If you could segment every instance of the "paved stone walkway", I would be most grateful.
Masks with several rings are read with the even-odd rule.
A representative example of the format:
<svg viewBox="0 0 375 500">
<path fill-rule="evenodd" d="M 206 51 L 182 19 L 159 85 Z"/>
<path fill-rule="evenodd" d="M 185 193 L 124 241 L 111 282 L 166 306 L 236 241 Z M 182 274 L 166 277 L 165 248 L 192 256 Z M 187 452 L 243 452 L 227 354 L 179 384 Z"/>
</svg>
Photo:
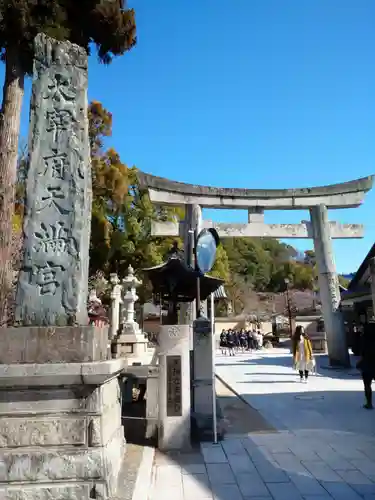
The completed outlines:
<svg viewBox="0 0 375 500">
<path fill-rule="evenodd" d="M 217 356 L 217 373 L 221 378 L 265 417 L 277 430 L 228 436 L 221 444 L 215 445 L 207 443 L 201 445 L 201 450 L 187 455 L 171 456 L 156 454 L 153 470 L 153 484 L 148 500 L 360 500 L 375 500 L 375 412 L 362 410 L 363 396 L 361 381 L 355 371 L 339 372 L 323 368 L 326 359 L 319 359 L 318 375 L 312 377 L 307 385 L 301 384 L 291 368 L 291 358 L 288 351 L 280 349 L 268 354 L 241 354 L 235 357 Z"/>
</svg>

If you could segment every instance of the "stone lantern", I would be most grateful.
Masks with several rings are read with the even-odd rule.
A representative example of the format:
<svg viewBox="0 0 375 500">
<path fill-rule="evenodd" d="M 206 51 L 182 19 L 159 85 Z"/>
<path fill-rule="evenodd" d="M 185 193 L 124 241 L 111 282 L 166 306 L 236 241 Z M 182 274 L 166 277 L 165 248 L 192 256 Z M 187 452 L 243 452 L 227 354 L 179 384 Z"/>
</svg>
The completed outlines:
<svg viewBox="0 0 375 500">
<path fill-rule="evenodd" d="M 113 357 L 117 358 L 122 357 L 131 358 L 133 363 L 147 364 L 149 360 L 148 347 L 148 340 L 141 330 L 138 323 L 135 320 L 135 303 L 138 299 L 136 289 L 143 283 L 135 276 L 133 267 L 129 265 L 127 275 L 122 281 L 122 285 L 119 285 L 118 281 L 113 285 L 122 289 L 122 294 L 121 301 L 115 296 L 121 306 L 121 312 L 118 308 L 115 313 L 119 314 L 120 320 L 118 330 L 112 342 L 112 351 Z"/>
<path fill-rule="evenodd" d="M 134 274 L 134 270 L 130 264 L 128 268 L 128 273 L 126 277 L 122 280 L 124 293 L 122 298 L 124 306 L 123 307 L 123 313 L 122 324 L 130 325 L 135 324 L 138 326 L 135 320 L 135 303 L 139 298 L 136 293 L 136 288 L 142 284 L 142 281 L 138 280 Z"/>
</svg>

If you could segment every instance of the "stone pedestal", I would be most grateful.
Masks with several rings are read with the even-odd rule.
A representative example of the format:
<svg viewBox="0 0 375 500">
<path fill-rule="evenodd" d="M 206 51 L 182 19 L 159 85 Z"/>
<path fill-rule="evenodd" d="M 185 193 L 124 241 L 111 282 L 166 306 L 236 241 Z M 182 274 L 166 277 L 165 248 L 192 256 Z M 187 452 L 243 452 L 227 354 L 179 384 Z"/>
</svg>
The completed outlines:
<svg viewBox="0 0 375 500">
<path fill-rule="evenodd" d="M 191 408 L 190 393 L 190 356 L 189 347 L 190 325 L 164 325 L 160 327 L 158 352 L 159 356 L 159 449 L 164 451 L 173 450 L 182 450 L 190 448 L 190 412 Z"/>
<path fill-rule="evenodd" d="M 143 364 L 147 364 L 149 356 L 148 347 L 148 340 L 139 328 L 138 323 L 128 325 L 124 325 L 122 332 L 113 339 L 112 344 L 112 353 L 114 358 L 126 357 L 130 363 L 135 362 L 139 362 Z"/>
<path fill-rule="evenodd" d="M 0 497 L 9 500 L 24 498 L 30 500 L 71 498 L 79 500 L 91 498 L 110 499 L 116 494 L 118 476 L 122 463 L 125 447 L 125 442 L 121 420 L 120 394 L 117 376 L 124 366 L 124 360 L 111 360 L 99 362 L 85 363 L 16 364 L 0 365 L 0 455 Z"/>
<path fill-rule="evenodd" d="M 108 327 L 84 326 L 75 327 L 24 327 L 0 328 L 0 364 L 31 363 L 74 363 L 100 361 L 108 360 Z"/>
<path fill-rule="evenodd" d="M 318 205 L 310 208 L 311 219 L 313 231 L 314 245 L 318 268 L 320 297 L 322 305 L 322 310 L 325 326 L 330 364 L 333 366 L 348 366 L 350 363 L 346 336 L 342 316 L 339 309 L 340 297 L 339 284 L 334 261 L 328 216 L 328 209 L 323 205 Z"/>
</svg>

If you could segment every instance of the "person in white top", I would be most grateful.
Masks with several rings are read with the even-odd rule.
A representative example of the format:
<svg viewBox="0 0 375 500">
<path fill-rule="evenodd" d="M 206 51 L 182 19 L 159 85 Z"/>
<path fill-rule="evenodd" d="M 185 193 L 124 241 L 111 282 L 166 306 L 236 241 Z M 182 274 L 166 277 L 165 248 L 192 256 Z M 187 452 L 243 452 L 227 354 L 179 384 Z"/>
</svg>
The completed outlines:
<svg viewBox="0 0 375 500">
<path fill-rule="evenodd" d="M 257 333 L 257 337 L 258 347 L 261 348 L 263 347 L 263 336 L 260 330 L 258 330 Z"/>
<path fill-rule="evenodd" d="M 297 326 L 295 333 L 293 337 L 293 357 L 294 365 L 295 369 L 299 371 L 300 378 L 301 382 L 307 382 L 309 373 L 313 368 L 313 358 L 312 345 L 310 340 L 307 336 L 302 326 Z"/>
</svg>

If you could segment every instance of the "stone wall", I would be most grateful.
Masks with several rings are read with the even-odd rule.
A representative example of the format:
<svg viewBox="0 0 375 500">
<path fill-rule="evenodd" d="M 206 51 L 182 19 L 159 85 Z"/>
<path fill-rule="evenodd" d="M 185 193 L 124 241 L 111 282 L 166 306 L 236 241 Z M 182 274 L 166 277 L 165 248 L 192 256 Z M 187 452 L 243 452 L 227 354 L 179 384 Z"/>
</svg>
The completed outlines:
<svg viewBox="0 0 375 500">
<path fill-rule="evenodd" d="M 109 499 L 116 493 L 117 481 L 125 450 L 125 442 L 121 420 L 121 399 L 117 375 L 124 365 L 121 359 L 102 362 L 81 364 L 17 365 L 0 365 L 0 498 L 8 500 L 79 500 L 91 498 Z M 56 378 L 49 376 L 55 368 Z"/>
</svg>

